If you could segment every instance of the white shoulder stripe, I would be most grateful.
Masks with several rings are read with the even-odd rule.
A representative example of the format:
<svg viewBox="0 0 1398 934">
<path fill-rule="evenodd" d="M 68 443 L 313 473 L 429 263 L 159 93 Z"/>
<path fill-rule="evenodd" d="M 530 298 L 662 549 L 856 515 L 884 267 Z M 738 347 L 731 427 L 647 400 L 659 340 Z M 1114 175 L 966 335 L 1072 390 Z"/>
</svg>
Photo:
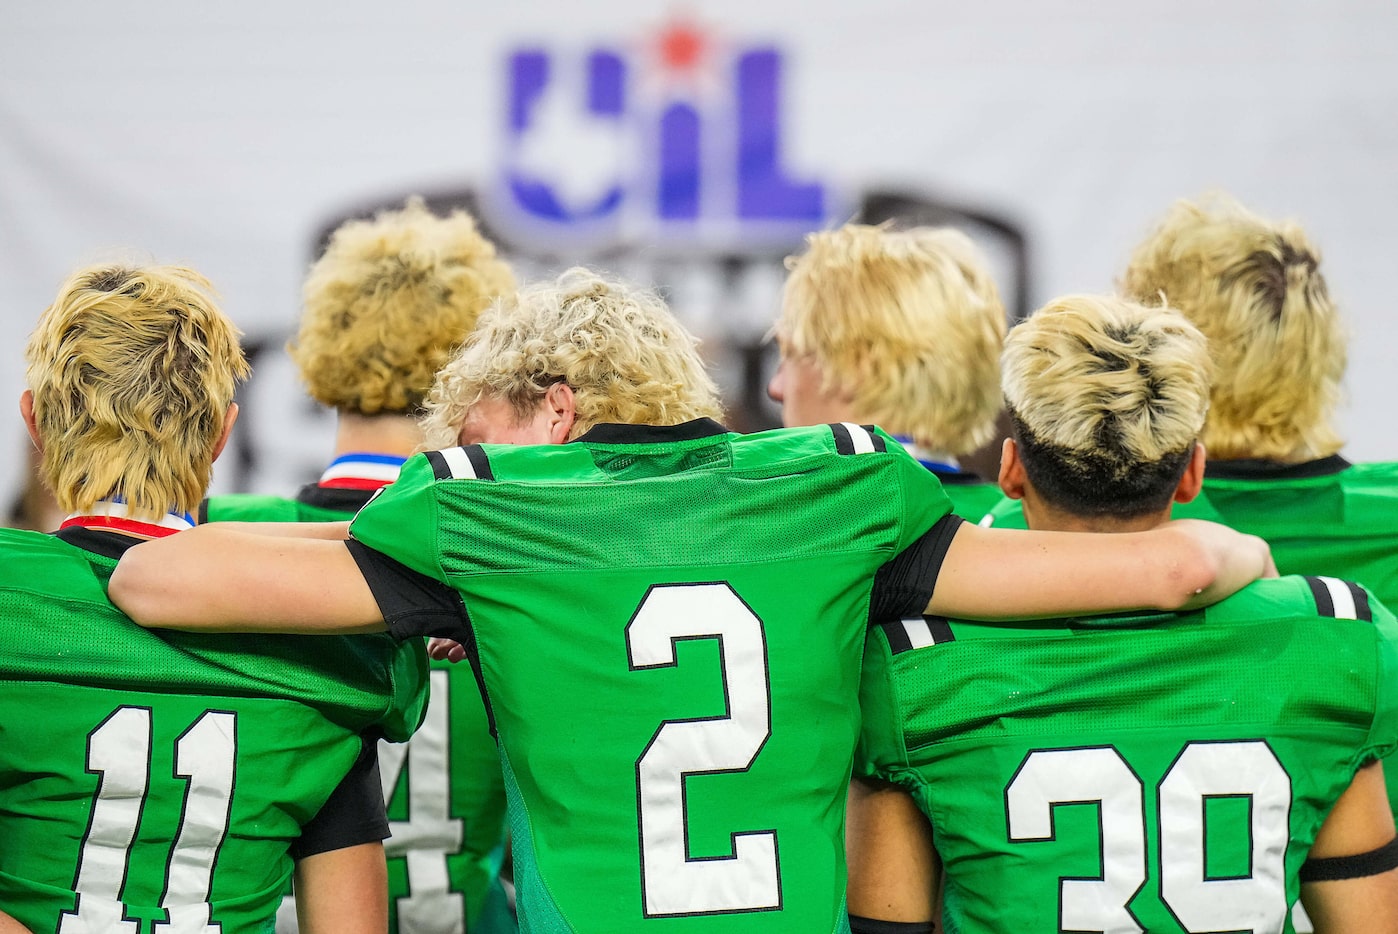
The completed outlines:
<svg viewBox="0 0 1398 934">
<path fill-rule="evenodd" d="M 453 478 L 458 479 L 477 479 L 477 472 L 462 447 L 453 447 L 440 450 L 440 452 L 450 471 Z"/>
<path fill-rule="evenodd" d="M 1334 611 L 1334 618 L 1357 620 L 1358 614 L 1353 595 L 1344 581 L 1333 578 L 1322 576 L 1315 578 L 1324 585 L 1330 596 Z"/>
<path fill-rule="evenodd" d="M 922 616 L 901 619 L 901 624 L 910 643 L 913 648 L 922 648 L 935 645 L 937 641 L 926 621 Z"/>
<path fill-rule="evenodd" d="M 845 422 L 841 423 L 848 431 L 856 454 L 871 453 L 876 450 L 872 434 L 862 426 L 854 423 Z"/>
</svg>

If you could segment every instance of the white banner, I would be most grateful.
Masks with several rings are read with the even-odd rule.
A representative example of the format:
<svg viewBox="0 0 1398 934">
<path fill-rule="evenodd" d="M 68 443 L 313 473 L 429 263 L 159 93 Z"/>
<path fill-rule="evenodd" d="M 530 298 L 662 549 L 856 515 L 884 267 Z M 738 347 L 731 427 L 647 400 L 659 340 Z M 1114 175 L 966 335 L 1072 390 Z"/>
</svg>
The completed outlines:
<svg viewBox="0 0 1398 934">
<path fill-rule="evenodd" d="M 73 266 L 116 255 L 190 264 L 212 278 L 258 354 L 239 445 L 218 472 L 217 488 L 285 492 L 316 473 L 330 446 L 328 422 L 308 404 L 294 404 L 296 380 L 279 349 L 296 318 L 299 282 L 325 227 L 347 214 L 401 201 L 410 192 L 476 205 L 529 275 L 583 260 L 669 286 L 678 309 L 706 338 L 731 403 L 754 425 L 774 414 L 759 401 L 765 361 L 756 345 L 774 315 L 780 256 L 798 246 L 801 231 L 890 208 L 969 226 L 994 251 L 1007 298 L 1031 309 L 1057 293 L 1109 290 L 1132 247 L 1175 198 L 1224 188 L 1264 215 L 1298 218 L 1322 248 L 1330 284 L 1354 330 L 1344 422 L 1351 459 L 1398 459 L 1391 413 L 1398 332 L 1387 274 L 1398 248 L 1398 58 L 1391 54 L 1397 26 L 1391 3 L 1238 0 L 1230 3 L 948 3 L 712 0 L 688 15 L 635 3 L 248 3 L 208 5 L 162 0 L 117 5 L 77 1 L 12 4 L 0 33 L 0 391 L 15 399 L 23 386 L 22 345 L 35 318 Z M 16 486 L 24 434 L 17 418 L 9 430 L 16 457 L 0 456 L 0 494 Z"/>
</svg>

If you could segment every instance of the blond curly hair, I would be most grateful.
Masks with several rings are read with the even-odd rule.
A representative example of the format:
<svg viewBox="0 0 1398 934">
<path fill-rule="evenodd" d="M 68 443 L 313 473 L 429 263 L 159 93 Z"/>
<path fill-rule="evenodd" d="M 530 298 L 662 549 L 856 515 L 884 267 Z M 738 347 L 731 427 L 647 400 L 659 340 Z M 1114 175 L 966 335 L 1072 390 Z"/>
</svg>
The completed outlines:
<svg viewBox="0 0 1398 934">
<path fill-rule="evenodd" d="M 337 410 L 354 414 L 417 413 L 436 373 L 471 331 L 480 312 L 496 297 L 514 291 L 514 276 L 468 214 L 458 210 L 443 218 L 432 214 L 419 198 L 411 198 L 402 209 L 380 212 L 372 221 L 354 220 L 336 229 L 325 252 L 312 266 L 303 288 L 303 311 L 299 331 L 287 348 L 313 398 Z"/>
<path fill-rule="evenodd" d="M 213 457 L 237 384 L 250 373 L 239 344 L 239 331 L 219 309 L 209 281 L 185 267 L 99 265 L 78 270 L 63 283 L 53 303 L 43 313 L 26 346 L 27 380 L 34 397 L 34 414 L 43 448 L 40 472 L 64 512 L 89 511 L 98 500 L 121 495 L 133 516 L 155 519 L 172 508 L 191 512 L 203 497 L 210 481 Z"/>
<path fill-rule="evenodd" d="M 570 437 L 577 437 L 598 423 L 670 425 L 702 417 L 721 418 L 722 411 L 716 386 L 705 370 L 696 339 L 680 325 L 657 293 L 574 267 L 554 281 L 529 287 L 484 311 L 468 343 L 439 373 L 426 402 L 422 426 L 428 448 L 455 446 L 468 411 L 482 398 L 506 399 L 522 420 L 528 416 L 551 384 L 563 381 L 573 390 L 577 413 Z"/>
<path fill-rule="evenodd" d="M 1166 508 L 1191 457 L 1208 411 L 1210 366 L 1206 337 L 1177 311 L 1106 296 L 1074 295 L 1053 300 L 1008 333 L 1002 360 L 1002 384 L 1014 434 L 1030 480 L 1045 499 L 1079 514 L 1133 516 Z"/>
<path fill-rule="evenodd" d="M 1135 250 L 1121 282 L 1124 293 L 1140 302 L 1169 304 L 1191 319 L 1208 338 L 1216 369 L 1211 408 L 1203 439 L 1211 458 L 1298 462 L 1336 454 L 1344 443 L 1332 423 L 1347 362 L 1347 336 L 1320 269 L 1320 254 L 1297 223 L 1265 221 L 1225 195 L 1213 195 L 1197 203 L 1181 200 L 1172 207 L 1159 227 Z"/>
<path fill-rule="evenodd" d="M 829 388 L 849 393 L 858 419 L 875 423 L 932 451 L 966 455 L 991 440 L 1001 406 L 998 361 L 1006 326 L 1006 313 L 984 257 L 968 236 L 952 228 L 915 228 L 903 230 L 853 224 L 808 236 L 805 253 L 789 258 L 780 316 L 775 328 L 786 354 L 813 357 Z"/>
</svg>

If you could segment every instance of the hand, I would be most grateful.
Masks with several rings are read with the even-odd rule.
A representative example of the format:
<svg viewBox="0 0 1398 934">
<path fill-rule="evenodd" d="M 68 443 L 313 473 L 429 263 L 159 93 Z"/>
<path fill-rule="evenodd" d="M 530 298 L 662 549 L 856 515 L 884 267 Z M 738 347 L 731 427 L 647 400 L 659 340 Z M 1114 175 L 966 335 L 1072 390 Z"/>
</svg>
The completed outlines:
<svg viewBox="0 0 1398 934">
<path fill-rule="evenodd" d="M 439 637 L 429 638 L 427 649 L 428 656 L 435 660 L 443 660 L 455 663 L 462 661 L 467 657 L 465 649 L 457 642 L 453 640 Z"/>
</svg>

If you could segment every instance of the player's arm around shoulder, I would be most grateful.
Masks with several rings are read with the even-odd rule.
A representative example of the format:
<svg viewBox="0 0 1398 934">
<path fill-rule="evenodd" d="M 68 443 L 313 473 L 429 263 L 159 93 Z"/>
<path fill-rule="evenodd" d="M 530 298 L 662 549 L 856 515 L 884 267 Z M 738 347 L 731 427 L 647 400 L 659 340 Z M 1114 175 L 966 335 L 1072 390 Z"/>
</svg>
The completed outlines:
<svg viewBox="0 0 1398 934">
<path fill-rule="evenodd" d="M 147 627 L 215 631 L 343 633 L 384 631 L 381 613 L 352 555 L 345 546 L 346 524 L 260 523 L 214 523 L 136 545 L 125 552 L 111 578 L 108 593 L 112 601 L 138 624 Z"/>
<path fill-rule="evenodd" d="M 1026 618 L 1051 615 L 1087 614 L 1129 609 L 1183 610 L 1216 602 L 1258 578 L 1277 573 L 1265 541 L 1215 523 L 1197 520 L 1174 520 L 1150 531 L 1106 534 L 1009 530 L 961 524 L 946 553 L 927 612 L 938 615 L 989 618 Z M 1003 586 L 1008 577 L 1017 584 L 1013 587 Z"/>
<path fill-rule="evenodd" d="M 1373 934 L 1398 932 L 1398 841 L 1385 787 L 1381 763 L 1375 761 L 1361 767 L 1323 824 L 1302 869 L 1301 898 L 1317 934 Z"/>
</svg>

